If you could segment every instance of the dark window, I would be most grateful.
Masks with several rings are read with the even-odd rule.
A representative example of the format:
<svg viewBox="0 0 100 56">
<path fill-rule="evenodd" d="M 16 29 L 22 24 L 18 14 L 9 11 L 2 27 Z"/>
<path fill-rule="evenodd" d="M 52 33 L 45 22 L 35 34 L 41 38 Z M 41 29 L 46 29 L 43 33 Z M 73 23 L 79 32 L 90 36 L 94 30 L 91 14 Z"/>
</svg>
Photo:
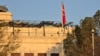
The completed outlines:
<svg viewBox="0 0 100 56">
<path fill-rule="evenodd" d="M 38 53 L 38 56 L 47 56 L 47 54 L 45 53 Z"/>
<path fill-rule="evenodd" d="M 51 56 L 59 56 L 59 53 L 51 53 Z"/>
<path fill-rule="evenodd" d="M 6 56 L 6 53 L 0 53 L 0 56 Z"/>
<path fill-rule="evenodd" d="M 20 53 L 11 53 L 11 56 L 20 56 Z"/>
<path fill-rule="evenodd" d="M 34 56 L 33 53 L 25 53 L 24 56 Z"/>
</svg>

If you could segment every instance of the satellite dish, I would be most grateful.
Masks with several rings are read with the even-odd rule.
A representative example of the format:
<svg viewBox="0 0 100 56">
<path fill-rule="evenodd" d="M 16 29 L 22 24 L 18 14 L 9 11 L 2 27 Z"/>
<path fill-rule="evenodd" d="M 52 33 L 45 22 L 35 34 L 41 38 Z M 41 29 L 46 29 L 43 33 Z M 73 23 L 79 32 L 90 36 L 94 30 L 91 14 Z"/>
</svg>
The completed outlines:
<svg viewBox="0 0 100 56">
<path fill-rule="evenodd" d="M 7 12 L 8 10 L 8 8 L 4 6 L 1 6 L 0 4 L 0 12 Z"/>
</svg>

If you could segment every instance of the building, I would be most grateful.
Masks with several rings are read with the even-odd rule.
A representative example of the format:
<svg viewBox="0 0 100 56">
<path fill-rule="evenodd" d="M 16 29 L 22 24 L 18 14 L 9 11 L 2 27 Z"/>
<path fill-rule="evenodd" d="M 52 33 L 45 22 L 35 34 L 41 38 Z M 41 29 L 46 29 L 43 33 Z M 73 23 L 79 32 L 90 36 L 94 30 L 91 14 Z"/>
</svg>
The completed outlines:
<svg viewBox="0 0 100 56">
<path fill-rule="evenodd" d="M 2 40 L 4 40 L 4 42 L 1 41 L 0 44 L 1 46 L 7 46 L 6 50 L 8 51 L 8 50 L 10 51 L 6 53 L 8 53 L 8 56 L 62 56 L 64 55 L 63 50 L 63 44 L 62 44 L 64 39 L 67 37 L 67 33 L 69 32 L 71 33 L 73 29 L 73 28 L 69 26 L 70 27 L 65 27 L 65 31 L 60 25 L 59 27 L 55 27 L 51 25 L 42 25 L 41 27 L 37 27 L 36 25 L 36 27 L 32 26 L 25 26 L 26 25 L 28 24 L 23 23 L 18 20 L 15 24 L 17 25 L 8 26 L 10 25 L 5 26 L 4 25 L 2 29 L 1 29 L 4 33 L 6 36 L 4 36 Z M 1 13 L 0 15 L 0 19 L 4 21 L 10 22 L 12 20 L 12 16 L 10 12 L 5 11 L 1 11 L 0 13 Z M 4 47 L 3 47 L 0 49 L 0 53 L 2 51 Z M 16 49 L 12 47 L 12 46 L 16 47 Z M 10 43 L 10 45 L 6 45 L 9 43 Z M 1 53 L 2 55 L 5 53 Z M 22 26 L 23 24 L 24 26 Z"/>
<path fill-rule="evenodd" d="M 0 6 L 0 21 L 11 21 L 12 19 L 12 15 L 9 11 L 8 13 L 8 9 L 4 6 Z"/>
</svg>

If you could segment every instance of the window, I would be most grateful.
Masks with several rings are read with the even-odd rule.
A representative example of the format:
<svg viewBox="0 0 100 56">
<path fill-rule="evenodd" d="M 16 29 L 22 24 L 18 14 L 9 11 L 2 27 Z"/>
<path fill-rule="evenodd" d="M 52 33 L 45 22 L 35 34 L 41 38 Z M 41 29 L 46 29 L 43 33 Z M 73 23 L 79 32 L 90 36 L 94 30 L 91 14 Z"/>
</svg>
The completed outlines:
<svg viewBox="0 0 100 56">
<path fill-rule="evenodd" d="M 11 56 L 20 56 L 20 53 L 11 53 Z"/>
<path fill-rule="evenodd" d="M 24 56 L 34 56 L 33 53 L 25 53 Z"/>
<path fill-rule="evenodd" d="M 38 56 L 47 56 L 47 54 L 45 53 L 38 53 Z"/>
<path fill-rule="evenodd" d="M 51 53 L 51 56 L 59 56 L 59 53 Z"/>
<path fill-rule="evenodd" d="M 4 53 L 0 53 L 0 56 L 6 56 L 6 54 Z"/>
</svg>

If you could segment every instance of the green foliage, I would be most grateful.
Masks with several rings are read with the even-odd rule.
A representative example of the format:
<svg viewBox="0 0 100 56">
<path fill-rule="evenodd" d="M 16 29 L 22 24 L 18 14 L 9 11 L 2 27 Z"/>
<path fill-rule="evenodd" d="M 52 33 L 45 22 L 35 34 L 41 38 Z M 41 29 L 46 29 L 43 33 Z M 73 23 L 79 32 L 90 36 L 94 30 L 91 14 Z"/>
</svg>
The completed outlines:
<svg viewBox="0 0 100 56">
<path fill-rule="evenodd" d="M 82 42 L 83 38 L 82 37 L 81 30 L 80 26 L 76 25 L 75 28 L 75 34 L 77 41 L 76 43 L 79 48 L 82 48 Z"/>
<path fill-rule="evenodd" d="M 92 43 L 92 37 L 91 39 L 92 34 L 91 36 L 92 32 L 91 33 L 92 29 L 95 29 L 95 25 L 93 20 L 92 17 L 86 17 L 82 23 L 82 27 L 81 32 L 83 41 L 82 39 L 82 42 L 84 43 L 82 43 L 84 54 L 88 55 L 86 56 L 90 55 L 91 52 L 92 54 L 92 45 L 91 47 Z"/>
<path fill-rule="evenodd" d="M 98 27 L 100 27 L 100 10 L 98 10 L 93 17 L 96 25 Z"/>
<path fill-rule="evenodd" d="M 65 54 L 68 56 L 78 56 L 80 55 L 75 53 L 78 53 L 78 50 L 76 46 L 76 40 L 74 34 L 69 34 L 68 32 L 68 34 L 67 37 L 68 35 L 67 39 L 64 40 L 64 44 Z"/>
<path fill-rule="evenodd" d="M 95 37 L 95 46 L 94 44 L 95 50 L 95 56 L 100 56 L 100 37 Z"/>
<path fill-rule="evenodd" d="M 94 38 L 95 36 L 94 40 L 95 44 L 94 42 L 94 47 L 95 49 L 94 50 L 95 56 L 100 56 L 100 36 L 96 36 L 99 34 L 100 34 L 100 10 L 98 10 L 93 17 L 94 18 L 90 17 L 86 17 L 83 19 L 81 19 L 80 24 L 80 26 L 76 25 L 75 27 L 75 31 L 71 34 L 68 34 L 66 39 L 64 40 L 64 44 L 65 52 L 66 56 L 92 56 L 92 50 L 93 52 L 92 47 L 92 29 L 96 30 L 95 31 L 95 35 Z M 76 40 L 74 43 L 73 40 L 74 40 L 76 39 Z"/>
<path fill-rule="evenodd" d="M 95 25 L 92 17 L 86 17 L 82 23 L 82 29 L 81 33 L 82 31 L 82 36 L 85 37 L 91 37 L 91 30 L 94 29 L 95 29 Z"/>
<path fill-rule="evenodd" d="M 91 39 L 92 41 L 91 36 L 92 32 L 90 31 L 93 29 L 95 29 L 95 25 L 92 17 L 86 17 L 83 21 L 82 19 L 81 26 L 81 27 L 77 25 L 75 27 L 75 32 L 74 30 L 72 34 L 68 34 L 67 37 L 68 38 L 64 40 L 64 42 L 65 54 L 68 56 L 92 56 L 91 52 L 92 54 L 92 45 L 91 47 L 92 43 Z"/>
<path fill-rule="evenodd" d="M 96 28 L 97 37 L 98 36 L 100 36 L 100 10 L 98 10 L 93 17 L 95 22 Z"/>
</svg>

